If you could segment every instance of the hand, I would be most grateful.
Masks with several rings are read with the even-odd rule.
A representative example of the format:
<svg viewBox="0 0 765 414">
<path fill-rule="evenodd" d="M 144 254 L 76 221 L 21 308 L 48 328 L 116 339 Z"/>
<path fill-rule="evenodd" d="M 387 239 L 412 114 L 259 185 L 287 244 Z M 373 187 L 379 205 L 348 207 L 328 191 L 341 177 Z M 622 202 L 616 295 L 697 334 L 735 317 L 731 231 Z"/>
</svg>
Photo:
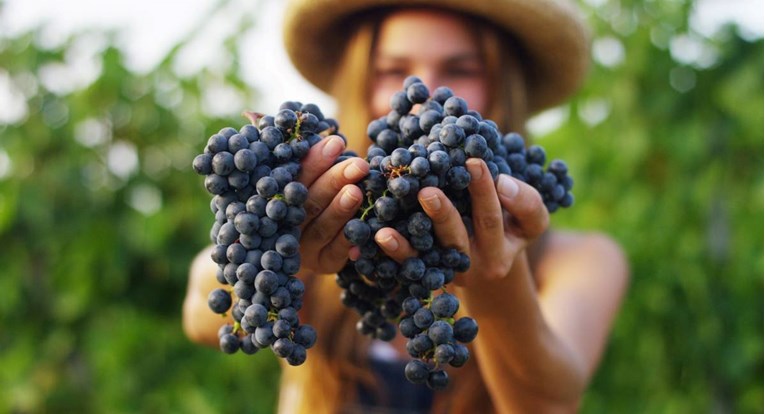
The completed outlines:
<svg viewBox="0 0 765 414">
<path fill-rule="evenodd" d="M 306 218 L 302 227 L 302 236 L 300 241 L 301 267 L 306 270 L 318 273 L 335 273 L 341 269 L 348 258 L 348 251 L 351 246 L 344 236 L 342 231 L 346 222 L 352 218 L 362 203 L 363 193 L 354 183 L 368 175 L 369 164 L 361 158 L 354 157 L 333 166 L 335 160 L 345 148 L 344 140 L 337 136 L 329 136 L 313 146 L 302 162 L 302 169 L 299 179 L 308 189 L 308 197 L 305 204 Z"/>
<path fill-rule="evenodd" d="M 460 215 L 451 202 L 439 188 L 422 188 L 417 196 L 425 212 L 433 221 L 435 234 L 441 245 L 455 248 L 469 255 L 471 260 L 471 269 L 455 278 L 455 284 L 462 286 L 473 286 L 476 280 L 495 280 L 508 275 L 516 257 L 533 240 L 542 234 L 548 227 L 549 215 L 537 190 L 521 181 L 506 175 L 501 175 L 495 184 L 485 163 L 479 159 L 469 159 L 465 165 L 471 175 L 469 189 L 472 206 L 474 236 L 469 237 Z M 391 228 L 383 228 L 376 233 L 375 239 L 388 256 L 400 261 L 417 254 L 405 238 Z"/>
</svg>

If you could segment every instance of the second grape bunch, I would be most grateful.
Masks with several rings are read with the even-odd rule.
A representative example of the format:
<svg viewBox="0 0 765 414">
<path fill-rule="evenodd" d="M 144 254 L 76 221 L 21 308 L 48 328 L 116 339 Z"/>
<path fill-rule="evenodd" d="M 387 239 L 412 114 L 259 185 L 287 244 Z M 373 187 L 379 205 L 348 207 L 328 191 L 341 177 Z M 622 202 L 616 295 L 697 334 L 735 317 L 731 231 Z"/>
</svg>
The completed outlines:
<svg viewBox="0 0 765 414">
<path fill-rule="evenodd" d="M 407 338 L 406 350 L 413 359 L 406 365 L 404 376 L 413 383 L 424 383 L 434 389 L 444 389 L 449 383 L 446 366 L 461 367 L 470 356 L 467 346 L 478 334 L 478 323 L 468 316 L 456 317 L 460 301 L 446 289 L 457 273 L 468 271 L 470 264 L 469 257 L 449 246 L 441 246 L 435 235 L 432 221 L 424 212 L 416 196 L 420 189 L 431 186 L 441 188 L 458 210 L 468 231 L 472 235 L 472 212 L 468 190 L 471 177 L 464 164 L 468 158 L 480 158 L 485 162 L 494 179 L 500 174 L 510 175 L 537 188 L 549 212 L 572 205 L 573 197 L 570 192 L 573 182 L 563 161 L 553 160 L 545 171 L 546 154 L 540 146 L 528 146 L 518 133 L 501 134 L 496 124 L 470 109 L 465 100 L 455 95 L 450 88 L 442 86 L 431 91 L 418 77 L 410 76 L 404 81 L 403 89 L 390 98 L 390 113 L 368 124 L 368 136 L 372 140 L 366 158 L 370 165 L 369 175 L 358 185 L 367 197 L 356 217 L 348 222 L 343 230 L 346 238 L 360 250 L 360 258 L 347 264 L 335 279 L 342 290 L 341 302 L 359 313 L 358 332 L 388 342 L 399 332 Z M 386 255 L 374 241 L 374 234 L 383 227 L 395 228 L 419 254 L 399 263 Z"/>
</svg>

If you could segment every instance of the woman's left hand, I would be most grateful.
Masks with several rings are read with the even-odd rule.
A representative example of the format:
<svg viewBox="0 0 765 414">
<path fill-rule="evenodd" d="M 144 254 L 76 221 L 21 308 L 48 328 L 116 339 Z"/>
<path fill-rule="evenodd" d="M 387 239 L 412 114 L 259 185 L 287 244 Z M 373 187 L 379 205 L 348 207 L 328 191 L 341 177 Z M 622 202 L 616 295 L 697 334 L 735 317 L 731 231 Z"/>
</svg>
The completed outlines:
<svg viewBox="0 0 765 414">
<path fill-rule="evenodd" d="M 484 161 L 470 158 L 465 164 L 472 177 L 468 188 L 471 197 L 474 235 L 470 237 L 459 213 L 440 188 L 430 187 L 421 189 L 418 198 L 425 212 L 433 221 L 435 235 L 442 246 L 453 247 L 470 256 L 471 264 L 469 271 L 455 277 L 455 284 L 468 287 L 475 286 L 475 281 L 500 279 L 508 275 L 518 254 L 547 229 L 549 222 L 549 214 L 537 190 L 524 182 L 503 174 L 494 182 Z M 383 228 L 376 233 L 375 239 L 385 253 L 396 260 L 401 261 L 418 253 L 403 236 L 391 228 Z"/>
</svg>

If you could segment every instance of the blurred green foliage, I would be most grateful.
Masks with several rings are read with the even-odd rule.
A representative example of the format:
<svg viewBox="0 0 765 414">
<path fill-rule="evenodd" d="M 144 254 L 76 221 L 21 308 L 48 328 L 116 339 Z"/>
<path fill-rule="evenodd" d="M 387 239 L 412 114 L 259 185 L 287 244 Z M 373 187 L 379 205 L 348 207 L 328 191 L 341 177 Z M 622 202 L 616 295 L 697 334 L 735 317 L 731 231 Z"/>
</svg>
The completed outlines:
<svg viewBox="0 0 765 414">
<path fill-rule="evenodd" d="M 242 81 L 236 38 L 224 43 L 229 64 L 181 76 L 173 69 L 188 39 L 172 50 L 158 66 L 145 74 L 129 70 L 112 34 L 85 31 L 53 46 L 40 41 L 42 29 L 0 40 L 0 85 L 7 85 L 16 103 L 0 119 L 0 412 L 28 413 L 47 412 L 273 412 L 279 371 L 271 354 L 229 356 L 189 343 L 181 331 L 180 312 L 190 260 L 205 245 L 212 220 L 201 179 L 189 167 L 211 133 L 224 126 L 244 124 L 240 117 L 215 115 L 215 97 L 206 93 L 211 89 L 232 91 L 248 108 L 256 108 L 258 93 Z M 624 246 L 632 267 L 631 286 L 601 365 L 583 402 L 582 413 L 763 412 L 763 41 L 743 39 L 732 27 L 706 38 L 688 26 L 691 1 L 622 2 L 611 0 L 589 10 L 598 55 L 587 84 L 571 103 L 557 110 L 565 116 L 561 127 L 536 138 L 552 156 L 566 159 L 576 180 L 576 207 L 553 215 L 555 227 L 600 230 L 611 234 Z M 671 42 L 678 39 L 694 40 L 705 51 L 695 59 L 683 58 Z M 90 45 L 92 53 L 84 58 L 79 53 Z"/>
</svg>

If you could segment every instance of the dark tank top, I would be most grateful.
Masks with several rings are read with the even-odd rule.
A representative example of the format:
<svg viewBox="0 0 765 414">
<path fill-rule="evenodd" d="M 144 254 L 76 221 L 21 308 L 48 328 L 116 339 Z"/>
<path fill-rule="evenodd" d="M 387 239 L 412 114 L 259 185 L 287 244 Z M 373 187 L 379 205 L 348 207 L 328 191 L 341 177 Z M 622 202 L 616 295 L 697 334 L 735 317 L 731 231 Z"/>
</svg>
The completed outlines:
<svg viewBox="0 0 765 414">
<path fill-rule="evenodd" d="M 370 369 L 374 374 L 376 381 L 374 388 L 364 384 L 359 384 L 357 388 L 357 402 L 343 410 L 343 414 L 354 414 L 358 413 L 371 414 L 430 414 L 432 406 L 434 394 L 426 385 L 410 383 L 404 376 L 404 369 L 408 361 L 396 358 L 383 357 L 371 351 L 368 361 Z"/>
</svg>

